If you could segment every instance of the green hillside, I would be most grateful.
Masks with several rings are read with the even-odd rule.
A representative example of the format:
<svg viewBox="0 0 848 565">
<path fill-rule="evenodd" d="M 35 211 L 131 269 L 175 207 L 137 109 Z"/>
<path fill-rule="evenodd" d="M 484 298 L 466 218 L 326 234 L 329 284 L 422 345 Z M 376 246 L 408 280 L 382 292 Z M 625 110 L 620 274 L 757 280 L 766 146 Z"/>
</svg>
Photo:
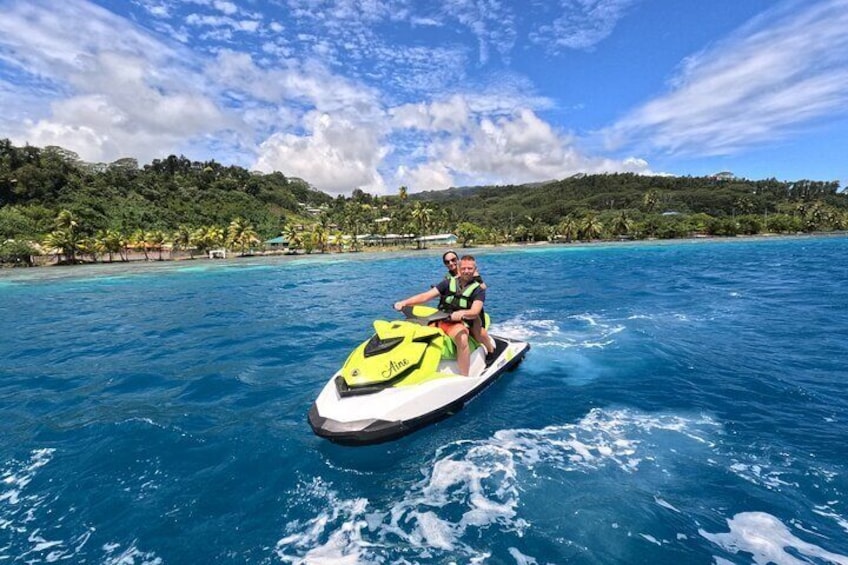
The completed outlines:
<svg viewBox="0 0 848 565">
<path fill-rule="evenodd" d="M 741 180 L 726 172 L 714 177 L 643 176 L 632 174 L 579 175 L 556 181 L 515 186 L 476 186 L 409 194 L 404 186 L 393 196 L 374 196 L 356 188 L 350 197 L 333 197 L 312 188 L 306 180 L 287 177 L 279 172 L 264 174 L 211 161 L 199 162 L 172 155 L 141 166 L 133 159 L 123 159 L 107 164 L 87 164 L 62 147 L 14 147 L 9 140 L 0 140 L 0 262 L 19 263 L 42 247 L 60 251 L 66 263 L 85 253 L 94 258 L 133 247 L 143 249 L 164 247 L 201 250 L 223 245 L 242 250 L 260 247 L 263 240 L 283 234 L 290 247 L 312 250 L 342 249 L 343 235 L 355 250 L 362 234 L 372 234 L 371 242 L 386 242 L 388 234 L 408 235 L 390 241 L 410 244 L 410 235 L 455 232 L 464 244 L 549 240 L 553 241 L 744 234 L 842 230 L 848 228 L 848 196 L 836 181 Z"/>
</svg>

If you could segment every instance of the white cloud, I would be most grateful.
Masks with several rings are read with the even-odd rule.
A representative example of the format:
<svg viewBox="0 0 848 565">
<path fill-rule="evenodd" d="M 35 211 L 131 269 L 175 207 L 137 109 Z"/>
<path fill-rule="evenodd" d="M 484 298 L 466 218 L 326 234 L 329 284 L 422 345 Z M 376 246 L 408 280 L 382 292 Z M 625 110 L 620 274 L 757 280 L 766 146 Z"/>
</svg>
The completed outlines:
<svg viewBox="0 0 848 565">
<path fill-rule="evenodd" d="M 240 31 L 251 33 L 256 32 L 259 28 L 262 22 L 255 20 L 243 19 L 235 22 L 235 28 Z"/>
<path fill-rule="evenodd" d="M 446 188 L 456 182 L 463 184 L 515 184 L 566 177 L 578 172 L 596 173 L 629 171 L 646 174 L 651 172 L 646 161 L 632 157 L 621 161 L 586 156 L 576 148 L 574 140 L 570 136 L 557 132 L 530 109 L 522 109 L 509 116 L 472 118 L 464 125 L 464 134 L 453 134 L 434 137 L 429 146 L 427 159 L 416 166 L 399 168 L 396 174 L 397 183 L 408 185 L 411 191 Z"/>
<path fill-rule="evenodd" d="M 400 186 L 406 186 L 414 192 L 426 190 L 439 190 L 456 185 L 453 175 L 443 163 L 434 162 L 421 164 L 410 169 L 404 166 L 398 167 L 395 176 L 396 183 Z"/>
<path fill-rule="evenodd" d="M 466 98 L 457 94 L 444 101 L 436 101 L 429 104 L 423 103 L 402 105 L 390 111 L 396 127 L 403 128 L 418 129 L 428 131 L 460 132 L 465 128 L 470 116 L 470 110 Z"/>
<path fill-rule="evenodd" d="M 641 139 L 653 147 L 670 153 L 689 154 L 730 154 L 748 146 L 776 140 L 819 118 L 845 114 L 848 107 L 848 13 L 845 0 L 831 0 L 807 5 L 791 3 L 756 19 L 725 41 L 688 59 L 666 94 L 636 109 L 605 132 L 611 146 L 638 144 Z"/>
<path fill-rule="evenodd" d="M 444 23 L 432 17 L 411 17 L 410 22 L 413 26 L 436 27 L 441 27 Z"/>
<path fill-rule="evenodd" d="M 162 1 L 142 0 L 136 0 L 136 2 L 155 18 L 166 18 L 170 17 L 171 13 L 170 7 L 167 2 Z"/>
<path fill-rule="evenodd" d="M 610 35 L 620 19 L 624 17 L 629 7 L 638 0 L 560 0 L 561 13 L 548 24 L 542 26 L 530 36 L 531 40 L 553 51 L 563 48 L 585 50 L 590 49 Z"/>
<path fill-rule="evenodd" d="M 470 120 L 474 117 L 482 117 L 511 116 L 524 109 L 539 111 L 551 109 L 554 105 L 553 101 L 545 97 L 535 95 L 533 85 L 522 79 L 502 73 L 488 84 L 482 85 L 470 85 L 468 91 L 453 94 L 427 102 L 421 102 L 405 104 L 390 109 L 389 114 L 392 118 L 392 125 L 396 128 L 407 128 L 433 132 L 458 133 L 465 131 Z"/>
<path fill-rule="evenodd" d="M 480 176 L 487 180 L 498 178 L 507 183 L 523 182 L 527 180 L 538 180 L 542 178 L 554 178 L 562 173 L 564 162 L 569 156 L 566 143 L 555 134 L 548 124 L 539 119 L 532 111 L 525 110 L 512 117 L 495 120 L 483 119 L 470 132 L 469 136 L 464 140 L 454 137 L 440 144 L 436 152 L 449 167 L 468 177 Z"/>
<path fill-rule="evenodd" d="M 51 3 L 35 0 L 31 2 L 16 2 L 5 7 L 0 23 L 0 44 L 9 48 L 9 55 L 0 50 L 0 57 L 9 64 L 33 75 L 38 75 L 61 81 L 70 73 L 77 71 L 85 62 L 85 55 L 107 51 L 135 53 L 144 53 L 147 59 L 162 61 L 173 55 L 173 50 L 130 25 L 123 19 L 95 5 L 87 3 Z"/>
<path fill-rule="evenodd" d="M 403 46 L 379 42 L 370 44 L 366 51 L 358 47 L 355 51 L 363 56 L 367 55 L 366 61 L 369 66 L 366 76 L 387 86 L 396 88 L 404 95 L 436 95 L 463 82 L 467 77 L 467 68 L 469 61 L 468 50 L 459 45 Z"/>
<path fill-rule="evenodd" d="M 87 82 L 93 92 L 75 95 L 53 103 L 51 116 L 33 123 L 26 133 L 27 141 L 35 145 L 59 145 L 75 151 L 86 161 L 107 161 L 130 154 L 145 160 L 161 157 L 163 152 L 178 151 L 185 140 L 197 135 L 203 135 L 225 127 L 226 121 L 222 113 L 210 99 L 197 92 L 166 92 L 146 84 L 134 58 L 108 54 L 103 54 L 92 62 L 90 72 L 74 77 L 74 81 Z M 111 85 L 111 90 L 96 89 L 97 81 Z"/>
<path fill-rule="evenodd" d="M 17 142 L 27 142 L 36 145 L 60 145 L 75 151 L 84 159 L 95 161 L 108 160 L 129 155 L 145 160 L 160 157 L 168 152 L 177 152 L 194 136 L 200 136 L 231 127 L 232 123 L 204 91 L 202 78 L 194 77 L 191 69 L 175 61 L 185 60 L 185 53 L 156 41 L 121 18 L 90 4 L 75 5 L 31 2 L 14 4 L 7 12 L 0 25 L 3 42 L 17 46 L 16 64 L 22 73 L 45 78 L 60 86 L 49 106 L 50 113 L 10 127 Z"/>
<path fill-rule="evenodd" d="M 99 131 L 89 126 L 64 124 L 54 121 L 42 120 L 28 128 L 28 142 L 36 146 L 44 147 L 52 145 L 59 146 L 77 153 L 84 161 L 99 162 L 113 161 L 119 153 L 119 147 L 106 136 Z"/>
<path fill-rule="evenodd" d="M 265 69 L 257 65 L 250 54 L 225 50 L 220 53 L 207 70 L 207 75 L 215 77 L 219 87 L 246 93 L 264 102 L 279 104 L 296 102 L 308 104 L 318 110 L 331 113 L 346 112 L 357 115 L 372 115 L 377 107 L 377 94 L 374 90 L 333 73 L 322 64 L 313 60 L 302 63 L 292 62 L 289 66 L 282 68 Z"/>
<path fill-rule="evenodd" d="M 258 158 L 254 166 L 256 170 L 267 171 L 280 170 L 290 175 L 304 178 L 320 189 L 332 193 L 348 193 L 357 187 L 373 193 L 385 193 L 386 189 L 382 176 L 376 171 L 387 150 L 380 145 L 380 133 L 368 124 L 332 116 L 326 113 L 310 112 L 304 119 L 305 134 L 279 133 L 272 135 L 260 145 Z"/>
<path fill-rule="evenodd" d="M 223 13 L 227 15 L 232 15 L 238 12 L 238 8 L 234 3 L 227 1 L 216 1 L 212 3 L 214 7 Z"/>
<path fill-rule="evenodd" d="M 576 149 L 575 141 L 539 117 L 555 103 L 539 95 L 527 78 L 504 70 L 470 80 L 465 74 L 474 57 L 464 39 L 430 46 L 400 45 L 377 32 L 389 22 L 405 30 L 424 25 L 439 25 L 438 32 L 472 29 L 483 61 L 496 51 L 505 59 L 515 43 L 516 15 L 497 0 L 447 0 L 435 14 L 412 13 L 408 1 L 290 0 L 291 10 L 302 20 L 285 19 L 285 25 L 241 10 L 239 4 L 222 0 L 187 0 L 184 4 L 146 0 L 142 7 L 162 18 L 150 23 L 162 37 L 84 0 L 56 4 L 43 0 L 11 0 L 0 24 L 0 56 L 27 80 L 6 78 L 0 85 L 0 101 L 12 98 L 5 90 L 29 83 L 30 111 L 24 114 L 18 105 L 0 117 L 3 130 L 20 132 L 14 141 L 64 146 L 90 161 L 107 161 L 130 155 L 143 162 L 191 149 L 190 158 L 213 158 L 229 164 L 236 155 L 240 164 L 302 177 L 328 193 L 348 192 L 357 187 L 381 194 L 390 186 L 406 184 L 413 190 L 442 188 L 456 184 L 511 183 L 557 178 L 580 171 L 623 170 L 648 171 L 647 162 L 592 159 Z M 175 25 L 191 50 L 174 42 L 171 34 Z M 185 17 L 185 5 L 193 5 L 199 13 Z M 228 42 L 237 34 L 240 43 Z"/>
<path fill-rule="evenodd" d="M 507 4 L 498 0 L 443 0 L 443 10 L 469 29 L 476 38 L 478 43 L 479 61 L 484 64 L 488 62 L 490 57 L 490 49 L 494 48 L 503 58 L 508 59 L 509 54 L 515 45 L 517 38 L 515 15 Z"/>
<path fill-rule="evenodd" d="M 228 16 L 208 15 L 203 15 L 194 13 L 186 17 L 185 23 L 191 26 L 217 28 L 211 33 L 224 34 L 217 36 L 229 38 L 228 31 L 237 31 L 251 33 L 255 32 L 259 29 L 261 22 L 254 19 L 236 19 Z"/>
</svg>

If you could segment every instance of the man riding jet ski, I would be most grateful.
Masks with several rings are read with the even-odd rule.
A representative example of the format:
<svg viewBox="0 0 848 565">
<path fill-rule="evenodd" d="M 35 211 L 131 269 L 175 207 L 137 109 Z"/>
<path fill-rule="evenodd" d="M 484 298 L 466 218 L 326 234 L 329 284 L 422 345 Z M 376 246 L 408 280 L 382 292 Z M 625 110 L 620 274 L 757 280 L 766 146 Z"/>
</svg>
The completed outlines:
<svg viewBox="0 0 848 565">
<path fill-rule="evenodd" d="M 452 314 L 415 304 L 441 294 L 436 288 L 395 304 L 406 316 L 406 320 L 391 321 L 379 320 L 374 322 L 374 335 L 355 349 L 342 367 L 324 387 L 309 412 L 308 420 L 315 433 L 337 443 L 351 445 L 379 443 L 403 436 L 423 426 L 456 413 L 469 400 L 504 372 L 517 366 L 529 348 L 529 344 L 491 335 L 493 351 L 487 363 L 485 350 L 463 329 L 452 333 L 465 336 L 455 342 L 444 330 L 468 316 L 480 314 L 467 307 L 473 292 L 455 282 L 451 301 L 443 296 L 443 303 L 454 304 Z M 468 357 L 464 362 L 460 357 L 463 347 Z"/>
<path fill-rule="evenodd" d="M 488 363 L 493 361 L 495 346 L 481 330 L 482 326 L 478 320 L 482 317 L 486 291 L 485 287 L 474 279 L 477 272 L 476 260 L 471 255 L 465 255 L 460 261 L 458 271 L 459 275 L 444 280 L 429 290 L 398 302 L 393 306 L 400 311 L 406 306 L 422 304 L 440 296 L 439 310 L 448 313 L 449 317 L 435 323 L 439 328 L 455 342 L 457 350 L 457 361 L 461 375 L 469 375 L 470 351 L 468 340 L 470 329 L 475 340 L 486 347 Z"/>
<path fill-rule="evenodd" d="M 475 337 L 479 343 L 483 344 L 487 350 L 487 354 L 493 353 L 493 342 L 489 339 L 487 330 L 488 324 L 487 318 L 485 314 L 481 313 L 479 317 L 465 323 L 470 326 L 471 335 Z M 450 249 L 442 254 L 442 261 L 447 270 L 445 279 L 449 279 L 460 276 L 460 262 L 459 255 L 453 250 Z M 478 271 L 475 270 L 472 281 L 478 283 L 484 291 L 487 287 Z"/>
</svg>

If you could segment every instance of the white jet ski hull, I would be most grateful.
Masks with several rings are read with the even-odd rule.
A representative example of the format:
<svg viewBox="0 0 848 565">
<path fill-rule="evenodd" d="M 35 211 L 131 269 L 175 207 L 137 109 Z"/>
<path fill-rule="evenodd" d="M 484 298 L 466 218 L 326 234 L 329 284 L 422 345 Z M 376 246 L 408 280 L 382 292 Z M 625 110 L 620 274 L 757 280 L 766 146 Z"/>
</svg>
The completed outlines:
<svg viewBox="0 0 848 565">
<path fill-rule="evenodd" d="M 340 374 L 334 375 L 324 387 L 309 412 L 308 420 L 315 434 L 337 443 L 347 445 L 367 445 L 393 440 L 458 412 L 465 404 L 505 372 L 513 369 L 519 364 L 530 348 L 529 343 L 492 336 L 497 346 L 495 360 L 487 368 L 484 348 L 479 348 L 471 355 L 470 377 L 458 374 L 455 361 L 441 361 L 439 372 L 454 374 L 411 386 L 387 387 L 374 392 L 343 394 Z"/>
</svg>

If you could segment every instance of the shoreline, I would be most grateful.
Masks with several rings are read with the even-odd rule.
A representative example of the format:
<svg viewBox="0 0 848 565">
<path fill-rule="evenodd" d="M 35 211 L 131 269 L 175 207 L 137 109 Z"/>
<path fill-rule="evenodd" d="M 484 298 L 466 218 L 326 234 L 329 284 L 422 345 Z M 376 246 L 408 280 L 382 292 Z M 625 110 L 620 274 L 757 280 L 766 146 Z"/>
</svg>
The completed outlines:
<svg viewBox="0 0 848 565">
<path fill-rule="evenodd" d="M 0 282 L 12 283 L 30 280 L 52 280 L 76 277 L 85 273 L 112 276 L 163 269 L 212 269 L 221 267 L 258 266 L 274 263 L 283 263 L 328 260 L 371 260 L 379 258 L 412 257 L 418 255 L 440 255 L 450 248 L 461 255 L 466 252 L 473 255 L 478 251 L 486 253 L 496 250 L 513 251 L 565 248 L 603 248 L 657 245 L 669 245 L 769 241 L 785 239 L 809 239 L 848 236 L 848 231 L 793 234 L 762 234 L 747 236 L 721 237 L 699 237 L 664 239 L 575 241 L 571 242 L 542 242 L 487 244 L 466 247 L 443 245 L 424 248 L 372 247 L 353 252 L 335 252 L 303 254 L 271 253 L 244 255 L 235 254 L 229 257 L 212 259 L 207 256 L 194 257 L 152 258 L 145 260 L 143 256 L 126 261 L 85 262 L 74 265 L 62 265 L 55 263 L 30 267 L 12 267 L 0 268 Z"/>
</svg>

